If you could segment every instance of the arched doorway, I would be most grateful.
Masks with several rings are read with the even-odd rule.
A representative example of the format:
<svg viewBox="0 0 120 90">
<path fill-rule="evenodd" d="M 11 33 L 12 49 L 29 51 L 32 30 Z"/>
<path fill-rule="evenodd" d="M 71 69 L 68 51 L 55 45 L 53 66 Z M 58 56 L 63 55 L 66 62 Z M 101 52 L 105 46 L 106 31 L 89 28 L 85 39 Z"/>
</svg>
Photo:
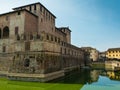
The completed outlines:
<svg viewBox="0 0 120 90">
<path fill-rule="evenodd" d="M 2 34 L 1 29 L 0 27 L 0 38 L 0 40 L 2 35 L 1 34 Z"/>
<path fill-rule="evenodd" d="M 3 38 L 9 38 L 9 26 L 8 28 L 7 26 L 3 28 Z"/>
</svg>

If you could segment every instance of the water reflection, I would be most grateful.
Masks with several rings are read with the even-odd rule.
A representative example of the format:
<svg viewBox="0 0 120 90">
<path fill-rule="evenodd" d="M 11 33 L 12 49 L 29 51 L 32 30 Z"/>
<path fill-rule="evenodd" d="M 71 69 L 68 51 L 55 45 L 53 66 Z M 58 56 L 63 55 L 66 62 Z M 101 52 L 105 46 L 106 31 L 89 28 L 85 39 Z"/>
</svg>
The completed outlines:
<svg viewBox="0 0 120 90">
<path fill-rule="evenodd" d="M 102 70 L 93 70 L 87 69 L 83 69 L 79 71 L 80 72 L 76 71 L 67 73 L 65 77 L 51 81 L 51 83 L 57 83 L 55 82 L 59 83 L 63 83 L 76 84 L 84 84 L 82 85 L 87 84 L 92 84 L 93 82 L 97 82 L 99 78 L 100 73 L 101 75 Z"/>
<path fill-rule="evenodd" d="M 116 80 L 120 81 L 120 72 L 117 72 L 109 71 L 108 70 L 107 75 L 111 80 Z"/>
<path fill-rule="evenodd" d="M 120 88 L 120 73 L 116 72 L 101 70 L 97 70 L 83 69 L 85 70 L 76 71 L 68 73 L 66 73 L 66 76 L 52 81 L 46 83 L 32 82 L 23 82 L 15 81 L 11 81 L 4 79 L 0 79 L 0 90 L 97 90 L 95 89 L 100 90 L 107 90 L 105 89 L 114 90 L 119 90 Z"/>
</svg>

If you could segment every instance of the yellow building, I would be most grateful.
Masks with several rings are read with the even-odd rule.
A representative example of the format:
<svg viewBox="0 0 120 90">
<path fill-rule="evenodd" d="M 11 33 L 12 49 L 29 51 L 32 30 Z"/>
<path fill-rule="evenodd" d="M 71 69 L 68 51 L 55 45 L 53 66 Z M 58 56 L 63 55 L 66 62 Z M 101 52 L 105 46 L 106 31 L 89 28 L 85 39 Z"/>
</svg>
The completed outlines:
<svg viewBox="0 0 120 90">
<path fill-rule="evenodd" d="M 106 57 L 109 59 L 120 59 L 120 48 L 111 48 L 109 49 L 108 49 L 106 53 Z"/>
</svg>

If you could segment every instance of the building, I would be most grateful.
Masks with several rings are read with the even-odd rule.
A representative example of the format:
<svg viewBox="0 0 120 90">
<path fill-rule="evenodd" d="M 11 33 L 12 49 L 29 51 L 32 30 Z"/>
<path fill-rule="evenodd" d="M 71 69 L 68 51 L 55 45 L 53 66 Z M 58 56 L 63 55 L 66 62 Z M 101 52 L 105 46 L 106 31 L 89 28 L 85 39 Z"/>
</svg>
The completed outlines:
<svg viewBox="0 0 120 90">
<path fill-rule="evenodd" d="M 71 30 L 67 27 L 57 27 L 55 26 L 55 22 L 56 16 L 50 12 L 47 8 L 40 3 L 38 2 L 39 3 L 35 3 L 27 5 L 14 8 L 12 12 L 4 13 L 5 14 L 0 14 L 0 67 L 1 65 L 0 70 L 8 72 L 8 75 L 9 79 L 16 80 L 37 81 L 45 82 L 59 77 L 64 76 L 64 72 L 75 69 L 75 68 L 79 68 L 84 65 L 83 60 L 84 60 L 83 51 L 79 48 L 71 44 Z"/>
<path fill-rule="evenodd" d="M 91 61 L 95 62 L 93 61 L 98 61 L 99 57 L 99 51 L 94 48 L 90 47 L 82 47 L 82 50 L 86 52 L 86 53 L 90 53 L 88 55 L 88 59 L 90 60 L 87 60 L 91 62 Z"/>
<path fill-rule="evenodd" d="M 120 59 L 120 48 L 109 48 L 106 53 L 107 60 L 108 59 Z"/>
<path fill-rule="evenodd" d="M 99 60 L 100 62 L 104 62 L 106 59 L 106 52 L 99 52 Z"/>
</svg>

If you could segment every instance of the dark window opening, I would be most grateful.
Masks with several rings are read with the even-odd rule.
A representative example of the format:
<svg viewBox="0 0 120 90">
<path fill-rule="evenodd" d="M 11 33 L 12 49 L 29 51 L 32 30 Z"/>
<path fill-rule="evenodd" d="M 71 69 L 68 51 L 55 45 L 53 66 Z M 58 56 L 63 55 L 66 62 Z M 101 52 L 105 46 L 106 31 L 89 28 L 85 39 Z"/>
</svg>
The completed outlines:
<svg viewBox="0 0 120 90">
<path fill-rule="evenodd" d="M 26 35 L 24 33 L 23 39 L 26 40 Z"/>
<path fill-rule="evenodd" d="M 47 35 L 47 40 L 49 40 L 49 35 Z"/>
<path fill-rule="evenodd" d="M 9 38 L 9 29 L 6 25 L 6 27 L 4 27 L 3 32 L 3 38 Z"/>
<path fill-rule="evenodd" d="M 40 6 L 40 10 L 42 13 L 42 6 Z"/>
<path fill-rule="evenodd" d="M 18 59 L 19 55 L 19 54 L 17 54 L 16 56 Z"/>
<path fill-rule="evenodd" d="M 43 12 L 44 14 L 45 16 L 45 8 Z"/>
<path fill-rule="evenodd" d="M 64 50 L 64 54 L 66 54 L 66 47 Z"/>
<path fill-rule="evenodd" d="M 60 43 L 60 38 L 58 38 L 58 43 Z"/>
<path fill-rule="evenodd" d="M 30 51 L 30 42 L 25 42 L 25 51 Z"/>
<path fill-rule="evenodd" d="M 51 36 L 51 41 L 53 41 L 53 36 Z"/>
<path fill-rule="evenodd" d="M 70 55 L 70 50 L 68 50 L 68 54 Z"/>
<path fill-rule="evenodd" d="M 17 40 L 20 40 L 20 36 L 18 34 L 17 36 Z"/>
<path fill-rule="evenodd" d="M 1 36 L 2 33 L 0 28 L 0 40 L 2 35 Z"/>
<path fill-rule="evenodd" d="M 49 15 L 49 21 L 50 19 L 50 13 Z"/>
<path fill-rule="evenodd" d="M 61 45 L 63 46 L 63 41 L 61 41 Z"/>
<path fill-rule="evenodd" d="M 55 37 L 55 42 L 57 42 L 57 37 Z"/>
<path fill-rule="evenodd" d="M 30 34 L 30 40 L 33 40 L 33 36 L 34 35 Z"/>
<path fill-rule="evenodd" d="M 18 14 L 19 15 L 22 13 L 19 11 Z"/>
<path fill-rule="evenodd" d="M 41 22 L 43 22 L 43 19 L 41 17 Z"/>
<path fill-rule="evenodd" d="M 19 28 L 17 27 L 15 27 L 15 35 L 18 35 L 18 32 Z"/>
<path fill-rule="evenodd" d="M 36 3 L 34 6 L 34 10 L 36 10 Z"/>
<path fill-rule="evenodd" d="M 29 9 L 31 12 L 32 9 L 30 5 Z"/>
<path fill-rule="evenodd" d="M 37 35 L 37 39 L 40 39 L 40 35 L 38 33 Z"/>
<path fill-rule="evenodd" d="M 117 66 L 119 66 L 119 63 L 117 63 Z"/>
<path fill-rule="evenodd" d="M 30 60 L 29 59 L 25 59 L 24 64 L 25 67 L 29 67 L 30 63 Z"/>
<path fill-rule="evenodd" d="M 61 52 L 60 52 L 62 55 L 62 49 L 61 47 Z"/>
<path fill-rule="evenodd" d="M 3 52 L 6 52 L 6 46 L 3 46 Z"/>
</svg>

